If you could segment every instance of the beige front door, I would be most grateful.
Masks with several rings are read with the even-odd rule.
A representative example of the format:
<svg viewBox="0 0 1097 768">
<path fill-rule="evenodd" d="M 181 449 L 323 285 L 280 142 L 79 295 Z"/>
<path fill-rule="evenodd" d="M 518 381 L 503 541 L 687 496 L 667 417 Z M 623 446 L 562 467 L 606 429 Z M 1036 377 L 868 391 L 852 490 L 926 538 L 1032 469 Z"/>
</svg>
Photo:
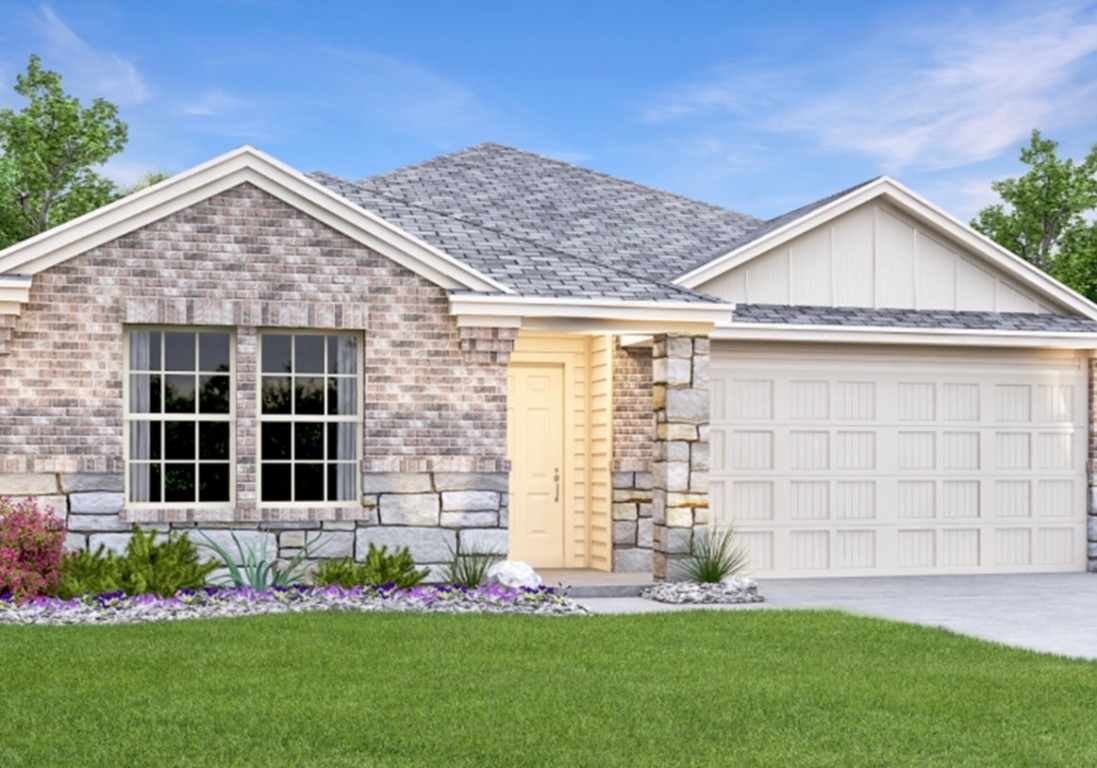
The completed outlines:
<svg viewBox="0 0 1097 768">
<path fill-rule="evenodd" d="M 556 568 L 565 566 L 564 535 L 564 501 L 563 406 L 564 382 L 563 365 L 518 365 L 512 364 L 508 374 L 508 452 L 512 463 L 510 479 L 510 559 L 526 562 L 535 567 Z"/>
</svg>

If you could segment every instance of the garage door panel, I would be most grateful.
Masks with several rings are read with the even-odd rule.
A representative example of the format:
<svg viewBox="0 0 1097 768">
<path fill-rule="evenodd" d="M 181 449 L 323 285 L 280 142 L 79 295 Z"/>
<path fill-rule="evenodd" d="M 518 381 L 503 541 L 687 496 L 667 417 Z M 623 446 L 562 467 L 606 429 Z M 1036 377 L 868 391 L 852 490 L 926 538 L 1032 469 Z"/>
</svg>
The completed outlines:
<svg viewBox="0 0 1097 768">
<path fill-rule="evenodd" d="M 896 573 L 989 572 L 1085 569 L 1086 368 L 1078 359 L 1019 352 L 982 361 L 947 354 L 912 353 L 907 360 L 892 352 L 879 358 L 844 351 L 829 358 L 815 349 L 807 353 L 747 352 L 746 345 L 713 346 L 712 501 L 716 519 L 735 523 L 757 576 L 863 575 Z"/>
</svg>

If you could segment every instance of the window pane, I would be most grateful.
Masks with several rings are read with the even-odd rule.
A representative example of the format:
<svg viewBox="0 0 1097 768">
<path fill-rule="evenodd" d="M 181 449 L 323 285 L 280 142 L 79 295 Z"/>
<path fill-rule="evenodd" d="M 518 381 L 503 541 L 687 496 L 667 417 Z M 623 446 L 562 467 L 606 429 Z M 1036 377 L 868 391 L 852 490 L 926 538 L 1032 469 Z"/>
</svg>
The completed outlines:
<svg viewBox="0 0 1097 768">
<path fill-rule="evenodd" d="M 291 379 L 288 377 L 262 376 L 262 414 L 291 414 Z"/>
<path fill-rule="evenodd" d="M 187 333 L 169 332 L 164 334 L 165 370 L 174 371 L 195 371 L 195 357 L 196 333 Z"/>
<path fill-rule="evenodd" d="M 226 502 L 230 500 L 229 489 L 229 464 L 199 464 L 199 494 L 198 501 L 203 502 Z"/>
<path fill-rule="evenodd" d="M 356 436 L 357 432 L 356 425 L 352 423 L 332 423 L 328 425 L 327 446 L 327 452 L 326 459 L 331 460 L 354 460 L 357 456 Z"/>
<path fill-rule="evenodd" d="M 165 375 L 165 412 L 170 413 L 195 413 L 195 376 L 191 374 L 184 375 L 178 374 Z"/>
<path fill-rule="evenodd" d="M 230 426 L 228 422 L 201 422 L 198 427 L 199 431 L 199 459 L 206 460 L 227 460 L 229 456 L 229 446 Z"/>
<path fill-rule="evenodd" d="M 298 461 L 305 460 L 322 460 L 324 449 L 324 425 L 320 423 L 299 423 L 294 425 L 295 437 L 295 450 L 294 459 Z"/>
<path fill-rule="evenodd" d="M 328 480 L 328 501 L 353 501 L 355 489 L 355 464 L 351 463 L 327 464 Z"/>
<path fill-rule="evenodd" d="M 160 333 L 152 331 L 144 331 L 134 330 L 130 334 L 129 366 L 132 371 L 157 371 L 161 370 L 160 349 Z"/>
<path fill-rule="evenodd" d="M 324 413 L 324 398 L 323 377 L 296 377 L 295 382 L 295 413 L 299 415 L 318 415 Z"/>
<path fill-rule="evenodd" d="M 354 415 L 357 410 L 357 402 L 356 379 L 349 377 L 341 377 L 337 378 L 329 378 L 327 386 L 327 412 L 332 415 Z"/>
<path fill-rule="evenodd" d="M 208 376 L 204 375 L 199 377 L 200 384 L 199 409 L 201 413 L 230 413 L 230 378 L 226 376 Z"/>
<path fill-rule="evenodd" d="M 130 432 L 130 460 L 146 460 L 151 458 L 151 426 L 150 422 L 144 421 L 132 421 L 129 426 Z"/>
<path fill-rule="evenodd" d="M 291 343 L 292 337 L 288 335 L 282 335 L 262 334 L 261 341 L 262 373 L 292 373 L 291 358 Z"/>
<path fill-rule="evenodd" d="M 300 502 L 311 501 L 324 501 L 324 464 L 308 464 L 295 464 L 295 487 L 296 501 Z"/>
<path fill-rule="evenodd" d="M 159 421 L 149 422 L 150 430 L 150 454 L 149 458 L 153 460 L 161 460 L 163 457 L 163 428 L 162 430 L 163 423 Z"/>
<path fill-rule="evenodd" d="M 149 496 L 148 501 L 152 503 L 158 503 L 163 500 L 162 491 L 162 465 L 158 463 L 149 465 Z"/>
<path fill-rule="evenodd" d="M 161 409 L 161 400 L 160 396 L 161 378 L 160 374 L 130 374 L 130 413 L 159 413 Z"/>
<path fill-rule="evenodd" d="M 223 333 L 200 333 L 199 338 L 199 370 L 209 372 L 229 372 L 230 338 L 229 334 Z"/>
<path fill-rule="evenodd" d="M 332 374 L 352 375 L 357 374 L 357 342 L 355 337 L 347 336 L 331 336 L 327 338 L 328 346 L 328 364 L 327 371 Z"/>
<path fill-rule="evenodd" d="M 193 502 L 195 498 L 195 464 L 165 464 L 165 502 Z"/>
<path fill-rule="evenodd" d="M 265 423 L 261 425 L 262 437 L 262 461 L 277 460 L 289 460 L 291 456 L 291 423 Z"/>
<path fill-rule="evenodd" d="M 166 422 L 166 439 L 165 444 L 166 458 L 170 460 L 195 460 L 195 422 Z"/>
<path fill-rule="evenodd" d="M 130 499 L 135 502 L 141 503 L 150 501 L 150 465 L 146 463 L 131 463 L 130 468 Z"/>
<path fill-rule="evenodd" d="M 294 373 L 324 373 L 324 337 L 316 335 L 298 335 L 295 337 L 296 353 L 294 363 Z"/>
<path fill-rule="evenodd" d="M 262 501 L 270 502 L 291 501 L 291 464 L 273 464 L 263 463 L 262 468 Z"/>
</svg>

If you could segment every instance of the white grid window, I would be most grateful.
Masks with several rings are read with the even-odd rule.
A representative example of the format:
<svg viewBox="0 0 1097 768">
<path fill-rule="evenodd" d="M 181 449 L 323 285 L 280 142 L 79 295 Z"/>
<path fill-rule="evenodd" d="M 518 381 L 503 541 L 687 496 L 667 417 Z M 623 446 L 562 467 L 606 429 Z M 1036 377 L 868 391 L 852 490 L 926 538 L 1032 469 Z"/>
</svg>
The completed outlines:
<svg viewBox="0 0 1097 768">
<path fill-rule="evenodd" d="M 233 501 L 233 335 L 225 331 L 186 329 L 172 330 L 130 329 L 127 338 L 128 368 L 126 421 L 128 454 L 128 503 L 136 504 L 226 505 Z"/>
<path fill-rule="evenodd" d="M 344 503 L 358 499 L 359 432 L 361 383 L 359 369 L 359 337 L 351 334 L 265 331 L 260 336 L 260 422 L 259 426 L 260 501 L 263 505 Z"/>
</svg>

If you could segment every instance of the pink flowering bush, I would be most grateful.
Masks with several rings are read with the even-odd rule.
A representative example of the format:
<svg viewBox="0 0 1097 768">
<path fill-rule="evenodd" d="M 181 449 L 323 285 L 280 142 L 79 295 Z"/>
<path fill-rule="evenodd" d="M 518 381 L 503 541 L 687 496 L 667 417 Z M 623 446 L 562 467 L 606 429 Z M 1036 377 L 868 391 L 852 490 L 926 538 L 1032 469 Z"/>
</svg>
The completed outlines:
<svg viewBox="0 0 1097 768">
<path fill-rule="evenodd" d="M 41 511 L 33 498 L 19 501 L 0 497 L 0 595 L 7 594 L 20 603 L 47 593 L 58 585 L 63 558 L 66 533 L 64 522 L 56 516 L 51 508 Z"/>
</svg>

